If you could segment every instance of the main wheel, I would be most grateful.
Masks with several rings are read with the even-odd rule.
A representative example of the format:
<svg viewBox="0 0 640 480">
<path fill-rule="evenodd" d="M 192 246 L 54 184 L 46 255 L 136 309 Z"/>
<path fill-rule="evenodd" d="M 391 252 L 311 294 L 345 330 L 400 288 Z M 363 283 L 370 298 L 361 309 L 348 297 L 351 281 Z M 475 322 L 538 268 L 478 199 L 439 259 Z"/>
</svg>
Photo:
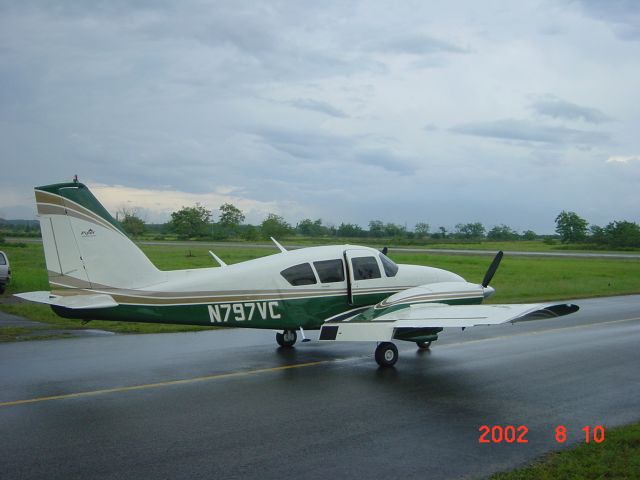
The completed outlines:
<svg viewBox="0 0 640 480">
<path fill-rule="evenodd" d="M 276 333 L 276 340 L 279 345 L 283 347 L 290 347 L 295 344 L 297 339 L 297 335 L 295 330 L 285 330 L 281 333 Z"/>
<path fill-rule="evenodd" d="M 430 341 L 428 342 L 416 342 L 416 344 L 420 350 L 428 350 L 430 347 L 432 342 Z"/>
<path fill-rule="evenodd" d="M 382 342 L 376 347 L 375 354 L 375 359 L 379 366 L 384 367 L 391 367 L 397 362 L 398 358 L 398 351 L 396 347 L 393 343 L 389 342 Z"/>
</svg>

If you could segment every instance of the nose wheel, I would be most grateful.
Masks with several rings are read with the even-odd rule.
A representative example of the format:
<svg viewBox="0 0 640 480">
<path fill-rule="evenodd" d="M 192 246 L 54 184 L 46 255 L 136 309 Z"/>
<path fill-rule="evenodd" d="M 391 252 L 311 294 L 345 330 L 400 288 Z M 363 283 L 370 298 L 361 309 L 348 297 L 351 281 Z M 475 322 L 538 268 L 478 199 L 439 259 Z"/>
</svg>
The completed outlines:
<svg viewBox="0 0 640 480">
<path fill-rule="evenodd" d="M 391 367 L 397 362 L 398 358 L 398 352 L 397 348 L 393 343 L 389 342 L 382 342 L 376 347 L 375 354 L 375 359 L 380 367 Z"/>
<path fill-rule="evenodd" d="M 276 340 L 278 344 L 282 347 L 290 347 L 294 345 L 297 340 L 297 335 L 295 330 L 285 330 L 281 333 L 276 333 Z"/>
</svg>

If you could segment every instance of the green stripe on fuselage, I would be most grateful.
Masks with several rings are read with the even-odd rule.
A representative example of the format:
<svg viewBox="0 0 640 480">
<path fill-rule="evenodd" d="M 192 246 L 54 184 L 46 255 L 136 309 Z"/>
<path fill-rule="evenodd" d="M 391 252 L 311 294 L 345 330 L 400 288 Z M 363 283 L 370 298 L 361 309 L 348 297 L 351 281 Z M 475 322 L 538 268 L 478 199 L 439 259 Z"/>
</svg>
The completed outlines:
<svg viewBox="0 0 640 480">
<path fill-rule="evenodd" d="M 331 296 L 297 299 L 277 299 L 266 301 L 179 305 L 145 305 L 123 304 L 113 308 L 97 309 L 73 309 L 51 306 L 55 313 L 66 318 L 152 323 L 158 323 L 243 328 L 259 328 L 280 330 L 302 328 L 307 329 L 319 329 L 326 319 L 347 311 L 353 308 L 348 304 L 346 295 Z M 358 304 L 364 303 L 373 306 L 391 294 L 387 292 L 358 295 Z M 457 304 L 468 304 L 481 303 L 481 298 L 449 300 L 440 303 Z"/>
</svg>

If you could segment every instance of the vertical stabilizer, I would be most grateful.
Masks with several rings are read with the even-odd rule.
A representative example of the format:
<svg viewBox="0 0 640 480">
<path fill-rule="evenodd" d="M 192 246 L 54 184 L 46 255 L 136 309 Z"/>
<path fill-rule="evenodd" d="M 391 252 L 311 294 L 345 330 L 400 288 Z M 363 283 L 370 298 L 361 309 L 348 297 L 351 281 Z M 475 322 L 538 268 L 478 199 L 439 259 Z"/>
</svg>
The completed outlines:
<svg viewBox="0 0 640 480">
<path fill-rule="evenodd" d="M 40 220 L 46 262 L 51 285 L 76 288 L 139 288 L 161 282 L 164 278 L 162 274 L 127 236 L 122 230 L 120 226 L 98 201 L 83 183 L 74 182 L 35 187 L 37 210 Z"/>
</svg>

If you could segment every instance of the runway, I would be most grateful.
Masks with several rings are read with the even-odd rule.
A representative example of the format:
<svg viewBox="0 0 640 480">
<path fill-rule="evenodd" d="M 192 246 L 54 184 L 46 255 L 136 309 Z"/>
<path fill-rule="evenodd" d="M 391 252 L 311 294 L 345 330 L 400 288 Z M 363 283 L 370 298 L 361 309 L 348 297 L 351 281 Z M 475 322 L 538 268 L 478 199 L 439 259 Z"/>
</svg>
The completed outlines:
<svg viewBox="0 0 640 480">
<path fill-rule="evenodd" d="M 544 453 L 580 441 L 583 426 L 603 425 L 607 428 L 640 420 L 640 295 L 575 301 L 582 309 L 576 314 L 556 319 L 510 325 L 446 331 L 430 352 L 417 352 L 412 344 L 399 342 L 400 360 L 394 369 L 379 370 L 373 359 L 374 343 L 336 344 L 309 342 L 288 350 L 276 349 L 272 331 L 233 330 L 170 334 L 104 336 L 0 345 L 0 475 L 1 479 L 56 478 L 217 478 L 372 478 L 382 476 L 409 478 L 479 478 L 524 464 Z M 480 425 L 527 426 L 527 443 L 479 444 Z M 568 429 L 568 442 L 557 444 L 553 430 L 560 424 Z"/>
</svg>

